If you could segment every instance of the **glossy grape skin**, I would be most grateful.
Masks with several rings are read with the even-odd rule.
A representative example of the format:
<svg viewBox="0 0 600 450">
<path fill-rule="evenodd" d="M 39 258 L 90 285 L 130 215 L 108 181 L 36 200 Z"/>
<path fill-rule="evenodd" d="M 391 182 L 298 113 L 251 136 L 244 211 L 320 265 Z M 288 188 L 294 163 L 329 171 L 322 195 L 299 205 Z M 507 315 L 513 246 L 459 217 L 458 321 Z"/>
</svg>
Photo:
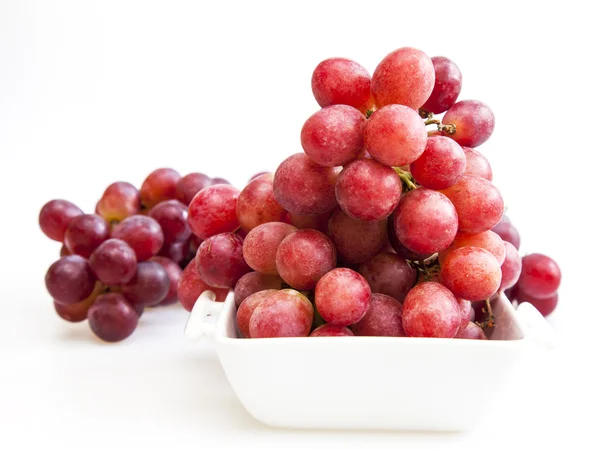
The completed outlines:
<svg viewBox="0 0 600 450">
<path fill-rule="evenodd" d="M 240 304 L 236 314 L 236 322 L 239 330 L 244 337 L 249 338 L 250 336 L 250 320 L 253 313 L 257 306 L 268 297 L 277 292 L 275 289 L 267 289 L 251 294 Z"/>
<path fill-rule="evenodd" d="M 162 247 L 164 242 L 164 235 L 161 226 L 157 221 L 150 217 L 142 215 L 136 215 L 127 218 L 112 230 L 112 238 L 123 240 L 135 251 L 138 262 L 147 260 L 153 256 L 158 254 Z"/>
<path fill-rule="evenodd" d="M 375 293 L 371 295 L 370 305 L 366 313 L 363 317 L 356 325 L 355 329 L 358 336 L 385 336 L 404 337 L 405 335 L 402 324 L 402 304 L 396 299 L 390 296 L 379 293 Z"/>
<path fill-rule="evenodd" d="M 527 294 L 532 297 L 542 298 L 547 297 L 555 293 L 558 289 L 561 279 L 561 272 L 557 263 L 552 259 L 544 254 L 534 253 L 523 257 L 521 274 L 518 280 L 519 291 Z"/>
<path fill-rule="evenodd" d="M 207 284 L 200 276 L 196 267 L 196 263 L 193 259 L 185 268 L 182 273 L 177 286 L 177 296 L 181 304 L 186 311 L 190 312 L 201 294 L 206 291 L 212 291 L 215 295 L 215 301 L 220 302 L 224 302 L 229 292 L 228 288 L 222 289 L 213 287 Z"/>
<path fill-rule="evenodd" d="M 366 263 L 362 264 L 359 268 L 358 272 L 366 279 L 371 289 L 372 293 L 377 293 L 384 294 L 402 302 L 411 288 L 415 285 L 417 276 L 416 270 L 409 266 L 405 259 L 394 253 L 388 252 L 382 252 Z"/>
<path fill-rule="evenodd" d="M 204 188 L 194 197 L 189 206 L 188 213 L 188 222 L 191 229 L 194 234 L 203 240 L 215 235 L 222 233 L 235 231 L 239 226 L 236 211 L 237 202 L 240 192 L 239 190 L 232 186 L 224 184 L 219 184 Z"/>
<path fill-rule="evenodd" d="M 428 138 L 425 150 L 421 156 L 410 165 L 410 171 L 415 180 L 424 187 L 432 189 L 445 189 L 455 184 L 465 172 L 466 166 L 466 158 L 464 150 L 457 143 L 450 139 L 443 136 L 434 136 Z"/>
<path fill-rule="evenodd" d="M 363 130 L 367 121 L 365 117 L 358 109 L 345 105 L 333 105 L 324 108 L 310 116 L 304 124 L 301 131 L 301 144 L 306 154 L 317 164 L 327 167 L 332 167 L 344 165 L 357 158 L 363 149 Z"/>
<path fill-rule="evenodd" d="M 281 222 L 287 216 L 287 211 L 279 204 L 275 198 L 273 190 L 273 174 L 263 174 L 250 182 L 240 193 L 237 201 L 236 210 L 237 219 L 243 231 L 248 232 L 259 225 L 269 222 Z"/>
<path fill-rule="evenodd" d="M 260 303 L 255 309 L 250 319 L 249 330 L 251 338 L 299 337 L 308 336 L 310 332 L 313 319 L 313 307 L 310 301 L 302 294 L 292 289 L 285 289 L 274 293 Z"/>
<path fill-rule="evenodd" d="M 460 93 L 462 85 L 462 75 L 457 65 L 448 58 L 440 56 L 430 58 L 434 66 L 435 76 L 435 81 L 432 93 L 422 107 L 426 111 L 438 114 L 448 110 L 456 101 Z"/>
<path fill-rule="evenodd" d="M 233 288 L 238 280 L 246 273 L 251 271 L 243 256 L 243 240 L 240 236 L 233 233 L 223 233 L 211 237 L 203 242 L 200 246 L 195 260 L 197 268 L 201 278 L 210 285 L 219 288 Z"/>
<path fill-rule="evenodd" d="M 55 301 L 53 302 L 55 310 L 58 316 L 62 318 L 63 320 L 75 323 L 83 321 L 87 319 L 87 312 L 98 296 L 106 291 L 106 287 L 100 282 L 97 281 L 92 292 L 88 297 L 83 300 L 76 303 L 66 304 L 62 304 Z"/>
<path fill-rule="evenodd" d="M 227 180 L 223 178 L 219 177 L 217 177 L 212 179 L 212 185 L 223 184 L 225 184 L 230 185 L 231 183 Z"/>
<path fill-rule="evenodd" d="M 364 113 L 373 106 L 371 94 L 371 77 L 367 70 L 359 64 L 351 60 L 343 58 L 331 58 L 323 61 L 317 65 L 312 75 L 311 85 L 313 94 L 318 104 L 322 107 L 339 104 L 352 106 Z"/>
<path fill-rule="evenodd" d="M 455 238 L 458 227 L 458 219 L 456 211 L 450 200 L 438 192 L 422 188 L 411 191 L 404 195 L 394 214 L 394 227 L 395 233 L 401 243 L 411 251 L 421 255 L 430 254 L 443 250 L 449 246 Z"/>
<path fill-rule="evenodd" d="M 451 187 L 441 191 L 446 197 L 448 197 L 454 206 L 458 215 L 458 230 L 464 233 L 477 234 L 491 229 L 501 220 L 504 210 L 504 204 L 503 199 L 498 189 L 490 182 L 482 178 L 470 176 L 463 176 L 456 184 Z"/>
<path fill-rule="evenodd" d="M 339 208 L 335 210 L 330 219 L 327 234 L 334 243 L 340 258 L 349 263 L 354 264 L 359 264 L 369 260 L 379 252 L 385 242 L 386 230 L 386 221 L 375 221 L 367 222 L 358 220 L 349 216 Z"/>
<path fill-rule="evenodd" d="M 293 232 L 286 236 L 281 242 L 276 253 L 276 265 L 277 271 L 283 280 L 292 287 L 299 290 L 312 290 L 323 275 L 335 268 L 337 260 L 335 247 L 328 237 L 319 231 L 307 229 Z"/>
<path fill-rule="evenodd" d="M 402 323 L 405 334 L 412 337 L 422 337 L 453 338 L 457 333 L 461 324 L 461 314 L 459 304 L 452 292 L 437 282 L 424 282 L 411 289 L 405 299 L 402 314 Z"/>
<path fill-rule="evenodd" d="M 171 243 L 172 244 L 163 244 L 163 245 L 157 256 L 162 256 L 170 259 L 174 262 L 178 264 L 184 264 L 184 267 L 195 255 L 195 253 L 191 254 L 190 245 L 189 239 L 184 241 Z"/>
<path fill-rule="evenodd" d="M 293 225 L 280 222 L 270 222 L 258 226 L 250 231 L 244 240 L 243 247 L 243 255 L 245 260 L 250 267 L 258 272 L 266 274 L 277 275 L 276 256 L 278 247 L 284 238 L 297 230 Z"/>
<path fill-rule="evenodd" d="M 371 83 L 371 89 L 377 106 L 381 108 L 386 105 L 393 104 L 404 105 L 413 109 L 421 107 L 430 96 L 434 88 L 435 76 L 435 70 L 431 59 L 421 51 L 407 46 L 396 50 L 387 55 L 378 65 L 374 71 Z"/>
<path fill-rule="evenodd" d="M 489 230 L 482 233 L 474 234 L 470 234 L 458 233 L 453 242 L 448 248 L 440 252 L 438 256 L 440 264 L 443 265 L 446 257 L 449 253 L 458 248 L 470 246 L 482 248 L 492 253 L 500 265 L 504 262 L 506 253 L 504 242 L 497 234 Z"/>
<path fill-rule="evenodd" d="M 471 320 L 473 310 L 471 302 L 466 300 L 458 300 L 459 305 L 459 309 L 461 316 L 461 324 L 459 328 L 459 332 L 465 328 Z"/>
<path fill-rule="evenodd" d="M 96 336 L 107 342 L 117 342 L 126 338 L 131 335 L 137 326 L 138 322 L 138 314 L 134 308 L 125 298 L 121 293 L 107 293 L 99 296 L 89 310 L 87 315 L 90 327 Z"/>
<path fill-rule="evenodd" d="M 464 175 L 474 176 L 483 178 L 491 182 L 493 181 L 493 175 L 490 163 L 484 155 L 477 150 L 467 147 L 462 147 L 466 157 L 466 168 L 464 172 Z"/>
<path fill-rule="evenodd" d="M 516 284 L 520 276 L 522 268 L 522 262 L 517 249 L 510 242 L 503 241 L 506 256 L 501 266 L 502 276 L 501 282 L 499 290 L 504 290 L 510 288 Z"/>
<path fill-rule="evenodd" d="M 127 300 L 135 306 L 152 306 L 161 303 L 166 297 L 169 292 L 170 284 L 169 276 L 166 270 L 159 263 L 152 261 L 146 261 L 138 263 L 136 273 L 129 283 L 121 286 L 121 291 Z"/>
<path fill-rule="evenodd" d="M 39 226 L 46 236 L 55 241 L 63 242 L 66 230 L 73 219 L 83 214 L 82 210 L 69 201 L 57 199 L 59 200 L 53 200 L 47 203 L 41 208 L 39 216 Z"/>
<path fill-rule="evenodd" d="M 495 122 L 494 114 L 489 107 L 480 101 L 472 100 L 462 100 L 453 105 L 446 113 L 442 120 L 442 124 L 453 124 L 456 128 L 456 132 L 452 134 L 444 132 L 445 135 L 451 138 L 462 146 L 471 147 L 476 147 L 482 144 L 488 140 L 494 130 Z"/>
<path fill-rule="evenodd" d="M 349 328 L 338 325 L 328 324 L 323 324 L 313 330 L 309 337 L 339 337 L 354 336 L 354 334 Z"/>
<path fill-rule="evenodd" d="M 465 339 L 484 340 L 488 340 L 483 330 L 473 322 L 469 322 L 464 328 L 460 330 L 455 337 L 457 339 Z"/>
<path fill-rule="evenodd" d="M 336 207 L 337 203 L 335 196 L 335 186 L 339 170 L 336 168 L 320 166 L 303 153 L 298 153 L 289 157 L 280 164 L 275 173 L 273 185 L 274 194 L 279 204 L 292 213 L 304 215 L 317 215 L 326 213 L 331 211 Z"/>
<path fill-rule="evenodd" d="M 490 297 L 498 291 L 502 276 L 500 265 L 495 257 L 488 251 L 478 247 L 462 247 L 451 252 L 446 258 L 441 268 L 440 279 L 441 283 L 445 286 L 458 298 L 471 301 L 484 300 Z"/>
<path fill-rule="evenodd" d="M 64 256 L 50 266 L 45 276 L 45 282 L 47 290 L 55 301 L 62 304 L 72 304 L 85 300 L 92 292 L 96 282 L 96 278 L 87 260 L 79 255 Z"/>
<path fill-rule="evenodd" d="M 200 190 L 213 184 L 213 180 L 205 174 L 194 172 L 181 177 L 176 184 L 176 199 L 188 207 L 194 197 Z"/>
<path fill-rule="evenodd" d="M 374 112 L 367 122 L 364 132 L 364 146 L 372 158 L 385 165 L 394 166 L 401 166 L 409 164 L 418 159 L 425 150 L 428 136 L 426 127 L 417 112 L 405 106 L 399 105 L 388 105 Z"/>
<path fill-rule="evenodd" d="M 118 239 L 108 239 L 99 246 L 92 254 L 89 259 L 90 266 L 96 277 L 103 283 L 107 285 L 115 285 L 124 284 L 130 281 L 136 273 L 137 264 L 137 260 L 135 252 L 126 242 Z"/>
<path fill-rule="evenodd" d="M 149 211 L 148 216 L 152 218 L 158 222 L 163 232 L 164 239 L 164 243 L 170 244 L 187 240 L 191 235 L 191 230 L 188 224 L 188 211 L 187 206 L 177 200 L 167 200 L 156 205 Z"/>
<path fill-rule="evenodd" d="M 302 215 L 291 213 L 289 213 L 289 223 L 299 229 L 305 229 L 310 228 L 315 229 L 324 233 L 327 233 L 328 225 L 329 220 L 331 216 L 331 211 L 323 214 L 317 215 Z"/>
<path fill-rule="evenodd" d="M 96 213 L 101 216 L 110 223 L 117 223 L 122 221 L 126 218 L 140 213 L 141 207 L 141 203 L 140 194 L 136 187 L 129 183 L 125 182 L 115 182 L 107 187 L 97 205 L 96 209 Z"/>
<path fill-rule="evenodd" d="M 407 260 L 414 261 L 422 261 L 433 255 L 431 254 L 420 254 L 413 252 L 404 246 L 399 240 L 396 234 L 394 226 L 395 218 L 395 214 L 394 214 L 388 218 L 387 223 L 387 235 L 388 241 L 391 247 L 398 255 Z"/>
<path fill-rule="evenodd" d="M 171 260 L 167 258 L 158 256 L 151 257 L 151 261 L 158 263 L 164 268 L 167 273 L 169 280 L 169 289 L 165 298 L 157 305 L 167 305 L 175 303 L 178 301 L 177 291 L 180 278 L 182 274 L 182 270 L 178 264 Z"/>
<path fill-rule="evenodd" d="M 518 290 L 515 298 L 518 303 L 522 303 L 526 302 L 531 304 L 545 317 L 551 314 L 555 309 L 557 305 L 558 301 L 558 293 L 556 292 L 550 295 L 550 296 L 538 298 L 539 297 L 534 297 L 525 292 Z"/>
<path fill-rule="evenodd" d="M 335 193 L 339 206 L 350 216 L 361 221 L 378 221 L 387 218 L 394 210 L 399 203 L 402 191 L 402 184 L 396 172 L 391 168 L 371 159 L 359 159 L 348 164 L 339 174 L 335 188 Z"/>
<path fill-rule="evenodd" d="M 355 324 L 364 317 L 369 307 L 371 299 L 371 290 L 366 280 L 358 273 L 352 270 L 345 268 L 336 268 L 325 274 L 318 282 L 315 289 L 315 305 L 320 314 L 327 323 L 344 326 Z"/>
<path fill-rule="evenodd" d="M 516 228 L 509 220 L 506 216 L 502 216 L 504 217 L 491 229 L 496 233 L 505 241 L 509 242 L 514 245 L 517 250 L 520 246 L 520 234 Z"/>
<path fill-rule="evenodd" d="M 236 306 L 239 306 L 246 298 L 255 293 L 265 290 L 278 290 L 282 288 L 283 281 L 278 275 L 269 275 L 258 272 L 248 272 L 239 279 L 234 288 L 234 298 Z"/>
<path fill-rule="evenodd" d="M 140 191 L 140 198 L 145 208 L 150 209 L 159 203 L 166 200 L 177 199 L 176 185 L 181 178 L 180 174 L 175 170 L 168 168 L 160 168 L 149 174 L 142 184 Z"/>
<path fill-rule="evenodd" d="M 93 214 L 83 214 L 74 218 L 71 221 L 65 233 L 64 242 L 71 254 L 76 254 L 88 259 L 92 252 L 103 242 L 109 238 L 110 228 L 107 222 L 100 216 Z"/>
</svg>

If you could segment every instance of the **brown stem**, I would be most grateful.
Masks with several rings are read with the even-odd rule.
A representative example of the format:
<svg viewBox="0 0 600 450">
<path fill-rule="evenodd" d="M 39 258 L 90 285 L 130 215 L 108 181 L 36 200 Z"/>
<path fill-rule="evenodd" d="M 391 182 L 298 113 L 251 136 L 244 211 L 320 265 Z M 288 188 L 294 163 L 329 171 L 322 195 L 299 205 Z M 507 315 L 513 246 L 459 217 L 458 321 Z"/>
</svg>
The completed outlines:
<svg viewBox="0 0 600 450">
<path fill-rule="evenodd" d="M 419 109 L 418 114 L 419 112 L 420 117 L 424 119 L 429 119 L 433 118 L 433 113 L 425 110 L 423 109 Z"/>
<path fill-rule="evenodd" d="M 456 126 L 453 124 L 444 124 L 438 123 L 438 130 L 450 135 L 452 135 L 456 133 Z"/>
<path fill-rule="evenodd" d="M 486 312 L 488 316 L 487 321 L 480 323 L 481 322 L 476 322 L 474 323 L 483 329 L 487 328 L 491 328 L 495 326 L 495 316 L 492 309 L 490 300 L 489 298 L 485 300 L 485 307 L 484 312 Z"/>
</svg>

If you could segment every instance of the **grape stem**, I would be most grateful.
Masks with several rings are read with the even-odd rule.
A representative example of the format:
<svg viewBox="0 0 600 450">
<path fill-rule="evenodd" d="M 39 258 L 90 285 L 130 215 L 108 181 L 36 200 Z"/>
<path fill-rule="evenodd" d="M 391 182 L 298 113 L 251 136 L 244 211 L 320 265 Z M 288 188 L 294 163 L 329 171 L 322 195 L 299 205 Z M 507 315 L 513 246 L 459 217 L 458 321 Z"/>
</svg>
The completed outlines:
<svg viewBox="0 0 600 450">
<path fill-rule="evenodd" d="M 406 188 L 406 190 L 413 190 L 417 188 L 418 187 L 415 183 L 410 172 L 404 170 L 398 167 L 393 167 L 393 168 L 396 172 Z"/>
<path fill-rule="evenodd" d="M 434 118 L 434 114 L 423 109 L 419 109 L 418 113 L 419 113 L 420 117 L 425 120 L 424 124 L 427 126 L 436 124 L 438 131 L 442 131 L 447 134 L 451 135 L 456 133 L 456 126 L 453 124 L 442 124 L 440 120 Z"/>
<path fill-rule="evenodd" d="M 487 328 L 491 328 L 495 326 L 495 316 L 492 309 L 490 300 L 489 298 L 485 300 L 485 305 L 484 312 L 486 312 L 488 316 L 488 317 L 487 321 L 481 323 L 479 322 L 475 322 L 476 325 L 483 329 Z"/>
<path fill-rule="evenodd" d="M 420 108 L 418 112 L 421 118 L 426 119 L 432 119 L 434 115 L 433 114 L 433 113 Z"/>
</svg>

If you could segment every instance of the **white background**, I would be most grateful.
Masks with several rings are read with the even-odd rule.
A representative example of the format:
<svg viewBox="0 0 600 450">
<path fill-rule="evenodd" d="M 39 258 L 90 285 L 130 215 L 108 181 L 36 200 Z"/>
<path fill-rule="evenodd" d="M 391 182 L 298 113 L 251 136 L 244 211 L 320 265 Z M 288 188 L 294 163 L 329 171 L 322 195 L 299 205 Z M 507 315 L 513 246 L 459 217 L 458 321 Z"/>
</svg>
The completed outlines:
<svg viewBox="0 0 600 450">
<path fill-rule="evenodd" d="M 0 237 L 0 345 L 3 357 L 0 367 L 0 448 L 58 445 L 62 448 L 174 448 L 185 444 L 197 448 L 414 448 L 525 448 L 586 442 L 594 428 L 598 402 L 597 335 L 600 296 L 597 287 L 599 142 L 596 136 L 598 96 L 597 46 L 600 39 L 592 2 L 324 2 L 264 2 L 132 1 L 0 1 Z M 562 346 L 547 362 L 521 374 L 523 384 L 501 409 L 490 393 L 465 391 L 465 399 L 489 417 L 473 432 L 465 434 L 301 432 L 269 429 L 250 418 L 235 398 L 209 345 L 195 346 L 181 337 L 186 314 L 177 307 L 146 313 L 133 337 L 118 345 L 105 345 L 93 338 L 86 324 L 70 325 L 56 317 L 42 280 L 47 266 L 58 257 L 59 245 L 46 239 L 36 226 L 39 207 L 52 198 L 68 198 L 90 213 L 103 190 L 112 181 L 125 180 L 139 185 L 150 171 L 161 166 L 225 177 L 239 187 L 255 172 L 272 169 L 289 154 L 301 151 L 298 134 L 305 119 L 318 108 L 310 89 L 310 76 L 317 63 L 330 56 L 354 58 L 372 72 L 380 58 L 396 48 L 408 45 L 455 60 L 463 72 L 463 98 L 477 98 L 489 104 L 496 114 L 496 131 L 481 149 L 491 162 L 509 214 L 521 232 L 524 252 L 542 251 L 557 259 L 563 271 L 560 306 L 550 319 L 562 338 Z M 486 367 L 472 377 L 486 377 Z"/>
</svg>

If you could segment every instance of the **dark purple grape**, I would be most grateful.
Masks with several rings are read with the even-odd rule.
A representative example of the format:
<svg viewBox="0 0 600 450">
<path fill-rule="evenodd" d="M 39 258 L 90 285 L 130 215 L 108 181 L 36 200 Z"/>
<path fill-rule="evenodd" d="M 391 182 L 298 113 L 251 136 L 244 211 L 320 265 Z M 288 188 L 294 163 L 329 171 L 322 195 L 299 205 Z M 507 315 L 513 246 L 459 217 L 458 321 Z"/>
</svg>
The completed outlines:
<svg viewBox="0 0 600 450">
<path fill-rule="evenodd" d="M 109 285 L 114 285 L 123 284 L 129 282 L 136 272 L 137 260 L 134 250 L 124 241 L 117 239 L 109 239 L 101 244 L 91 255 L 89 261 L 90 266 L 98 279 L 103 283 Z"/>
<path fill-rule="evenodd" d="M 107 342 L 116 342 L 124 339 L 131 335 L 137 326 L 138 320 L 138 314 L 134 308 L 125 298 L 121 293 L 107 293 L 98 297 L 88 311 L 88 321 L 93 332 L 101 339 Z"/>
<path fill-rule="evenodd" d="M 157 254 L 162 248 L 164 241 L 164 235 L 159 223 L 151 217 L 140 215 L 135 215 L 126 219 L 115 227 L 112 232 L 112 237 L 126 242 L 134 249 L 138 261 L 144 261 Z"/>
<path fill-rule="evenodd" d="M 178 285 L 180 278 L 181 278 L 182 270 L 178 264 L 167 258 L 158 256 L 154 256 L 156 257 L 151 258 L 151 261 L 159 263 L 163 267 L 167 273 L 169 278 L 169 289 L 167 294 L 165 298 L 158 305 L 167 305 L 175 303 L 178 301 L 178 297 L 177 293 Z"/>
<path fill-rule="evenodd" d="M 74 218 L 83 214 L 83 211 L 69 201 L 60 200 L 53 200 L 45 204 L 42 208 L 39 215 L 39 225 L 42 230 L 50 239 L 61 242 L 64 240 L 64 236 L 68 226 Z"/>
<path fill-rule="evenodd" d="M 99 216 L 94 214 L 84 214 L 74 218 L 69 225 L 65 234 L 65 245 L 72 254 L 77 254 L 85 258 L 89 258 L 93 251 L 103 242 L 109 238 L 110 232 L 110 227 L 106 220 Z"/>
<path fill-rule="evenodd" d="M 46 274 L 45 279 L 46 288 L 56 302 L 64 304 L 73 304 L 85 300 L 93 292 L 96 280 L 93 272 L 87 260 L 78 255 L 72 255 L 63 257 L 51 265 Z"/>
<path fill-rule="evenodd" d="M 152 261 L 138 262 L 136 274 L 130 282 L 121 287 L 122 292 L 128 301 L 135 305 L 151 306 L 161 303 L 166 297 L 169 291 L 170 285 L 170 281 L 168 273 L 159 263 Z"/>
<path fill-rule="evenodd" d="M 160 203 L 153 207 L 147 215 L 158 222 L 163 232 L 164 238 L 164 243 L 169 244 L 187 240 L 191 235 L 191 230 L 188 224 L 188 209 L 184 204 L 176 200 L 169 200 Z"/>
</svg>

